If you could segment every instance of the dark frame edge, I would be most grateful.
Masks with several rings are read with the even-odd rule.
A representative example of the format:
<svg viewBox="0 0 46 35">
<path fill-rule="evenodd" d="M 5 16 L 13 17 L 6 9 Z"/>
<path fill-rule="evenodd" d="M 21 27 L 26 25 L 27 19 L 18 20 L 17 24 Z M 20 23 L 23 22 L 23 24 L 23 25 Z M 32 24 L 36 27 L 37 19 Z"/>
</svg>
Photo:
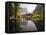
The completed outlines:
<svg viewBox="0 0 46 35">
<path fill-rule="evenodd" d="M 44 20 L 45 20 L 45 3 L 38 3 L 26 2 L 20 2 L 14 1 L 16 2 L 12 1 L 6 1 L 5 4 L 5 33 L 9 33 L 8 30 L 7 24 L 8 25 L 7 19 L 8 21 L 8 17 L 7 14 L 8 16 L 8 11 L 6 5 L 8 2 L 13 3 L 20 3 L 31 4 L 40 4 L 44 5 L 44 14 L 43 12 L 44 16 Z M 34 32 L 44 32 L 45 30 L 45 26 L 44 27 L 44 31 L 31 31 Z M 19 32 L 22 33 L 28 33 L 26 32 Z M 43 24 L 45 25 L 45 23 Z M 6 30 L 7 28 L 7 32 Z M 44 22 L 45 22 L 46 21 L 44 21 Z"/>
</svg>

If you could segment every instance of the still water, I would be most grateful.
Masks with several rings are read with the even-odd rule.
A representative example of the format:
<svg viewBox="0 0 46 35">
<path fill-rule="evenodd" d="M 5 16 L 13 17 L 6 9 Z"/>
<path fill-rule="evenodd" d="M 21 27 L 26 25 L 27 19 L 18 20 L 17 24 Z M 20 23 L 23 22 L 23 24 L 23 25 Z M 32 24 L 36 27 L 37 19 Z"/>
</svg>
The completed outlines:
<svg viewBox="0 0 46 35">
<path fill-rule="evenodd" d="M 24 20 L 26 21 L 22 21 L 20 25 L 21 29 L 22 27 L 21 31 L 37 31 L 37 29 L 35 23 L 31 20 Z"/>
</svg>

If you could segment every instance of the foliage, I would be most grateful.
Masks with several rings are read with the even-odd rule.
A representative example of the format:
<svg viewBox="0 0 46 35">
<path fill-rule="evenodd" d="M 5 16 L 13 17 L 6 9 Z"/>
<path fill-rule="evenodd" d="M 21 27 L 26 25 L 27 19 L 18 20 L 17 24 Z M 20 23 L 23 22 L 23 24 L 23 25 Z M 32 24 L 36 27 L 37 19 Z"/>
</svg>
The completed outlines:
<svg viewBox="0 0 46 35">
<path fill-rule="evenodd" d="M 42 21 L 44 16 L 43 15 L 44 10 L 43 12 L 44 8 L 43 5 L 39 6 L 40 7 L 37 6 L 33 14 L 32 15 L 32 20 L 37 21 L 35 22 L 39 21 Z"/>
</svg>

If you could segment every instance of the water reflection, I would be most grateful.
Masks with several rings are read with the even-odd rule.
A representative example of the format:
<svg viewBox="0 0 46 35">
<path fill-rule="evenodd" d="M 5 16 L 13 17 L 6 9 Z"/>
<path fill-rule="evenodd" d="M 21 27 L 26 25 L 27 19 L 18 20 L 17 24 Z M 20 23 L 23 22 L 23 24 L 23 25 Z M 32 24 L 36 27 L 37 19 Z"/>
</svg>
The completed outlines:
<svg viewBox="0 0 46 35">
<path fill-rule="evenodd" d="M 35 23 L 31 20 L 25 20 L 27 21 L 22 21 L 20 25 L 20 27 L 22 27 L 21 31 L 37 31 L 37 29 Z"/>
</svg>

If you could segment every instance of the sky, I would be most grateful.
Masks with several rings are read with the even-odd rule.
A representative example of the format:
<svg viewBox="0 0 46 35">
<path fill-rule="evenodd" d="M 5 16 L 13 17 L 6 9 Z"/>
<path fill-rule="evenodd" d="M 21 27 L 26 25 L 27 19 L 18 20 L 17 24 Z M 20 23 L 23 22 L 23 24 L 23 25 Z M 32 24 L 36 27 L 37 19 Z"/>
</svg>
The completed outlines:
<svg viewBox="0 0 46 35">
<path fill-rule="evenodd" d="M 35 9 L 37 5 L 35 4 L 20 4 L 20 7 L 25 8 L 27 9 L 27 13 L 32 13 Z"/>
<path fill-rule="evenodd" d="M 27 11 L 26 12 L 22 12 L 22 14 L 30 13 L 34 13 L 33 12 L 35 9 L 37 5 L 35 4 L 20 4 L 20 7 L 23 8 L 27 9 Z M 14 3 L 12 3 L 12 6 L 15 7 Z"/>
</svg>

